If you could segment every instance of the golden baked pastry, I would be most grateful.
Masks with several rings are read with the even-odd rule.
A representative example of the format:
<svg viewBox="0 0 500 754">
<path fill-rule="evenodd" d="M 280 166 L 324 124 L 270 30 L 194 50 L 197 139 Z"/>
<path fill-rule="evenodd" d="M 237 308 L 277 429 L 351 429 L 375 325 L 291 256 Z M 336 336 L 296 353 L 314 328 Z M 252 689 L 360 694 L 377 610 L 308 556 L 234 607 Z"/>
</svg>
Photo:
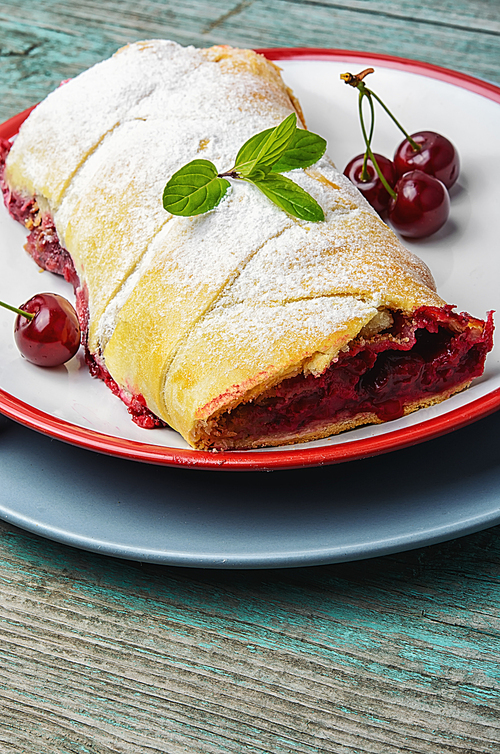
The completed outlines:
<svg viewBox="0 0 500 754">
<path fill-rule="evenodd" d="M 492 344 L 493 323 L 454 313 L 437 294 L 429 268 L 403 246 L 327 156 L 306 170 L 295 170 L 288 175 L 317 200 L 325 214 L 324 222 L 307 222 L 287 215 L 249 183 L 235 182 L 216 210 L 194 217 L 175 217 L 162 208 L 162 190 L 169 177 L 189 160 L 203 157 L 228 170 L 240 146 L 254 134 L 278 124 L 294 111 L 305 128 L 299 104 L 282 81 L 278 67 L 254 52 L 221 46 L 203 50 L 154 39 L 128 46 L 54 91 L 29 115 L 12 146 L 4 144 L 3 190 L 9 211 L 31 229 L 27 247 L 39 265 L 63 274 L 74 284 L 90 369 L 119 395 L 140 427 L 172 426 L 195 448 L 224 449 L 284 444 L 323 437 L 360 425 L 394 418 L 440 401 L 469 385 L 483 371 L 485 356 Z"/>
</svg>

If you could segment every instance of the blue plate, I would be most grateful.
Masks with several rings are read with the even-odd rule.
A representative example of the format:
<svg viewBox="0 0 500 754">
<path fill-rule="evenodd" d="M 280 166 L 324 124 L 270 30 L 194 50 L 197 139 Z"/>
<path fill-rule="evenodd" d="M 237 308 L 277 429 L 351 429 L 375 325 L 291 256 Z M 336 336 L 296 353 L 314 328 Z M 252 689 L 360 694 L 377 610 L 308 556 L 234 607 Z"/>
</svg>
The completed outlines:
<svg viewBox="0 0 500 754">
<path fill-rule="evenodd" d="M 500 523 L 500 416 L 499 412 L 450 435 L 383 456 L 321 468 L 267 472 L 200 471 L 147 465 L 83 450 L 43 436 L 5 419 L 0 419 L 0 517 L 17 526 L 53 540 L 90 551 L 138 561 L 206 568 L 261 568 L 303 566 L 362 559 L 441 542 Z"/>
</svg>

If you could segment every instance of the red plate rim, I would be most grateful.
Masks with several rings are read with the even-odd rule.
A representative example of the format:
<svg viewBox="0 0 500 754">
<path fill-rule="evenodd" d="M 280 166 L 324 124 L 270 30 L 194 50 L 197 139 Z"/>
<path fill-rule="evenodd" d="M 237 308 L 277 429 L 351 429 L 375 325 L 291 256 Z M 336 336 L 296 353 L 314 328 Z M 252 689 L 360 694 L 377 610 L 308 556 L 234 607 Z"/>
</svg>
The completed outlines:
<svg viewBox="0 0 500 754">
<path fill-rule="evenodd" d="M 160 465 L 213 470 L 248 470 L 259 471 L 300 468 L 325 465 L 360 459 L 400 449 L 432 439 L 465 426 L 496 411 L 500 406 L 500 388 L 464 406 L 415 425 L 371 438 L 358 439 L 337 445 L 310 448 L 292 445 L 287 450 L 239 451 L 212 452 L 172 448 L 112 436 L 72 424 L 35 408 L 0 389 L 0 413 L 34 430 L 82 448 L 136 461 Z M 330 60 L 334 59 L 376 61 L 379 65 L 422 75 L 456 85 L 500 103 L 500 87 L 465 74 L 424 62 L 375 53 L 336 49 L 314 48 L 268 48 L 256 50 L 271 60 Z M 34 107 L 30 107 L 0 125 L 0 137 L 11 138 Z"/>
</svg>

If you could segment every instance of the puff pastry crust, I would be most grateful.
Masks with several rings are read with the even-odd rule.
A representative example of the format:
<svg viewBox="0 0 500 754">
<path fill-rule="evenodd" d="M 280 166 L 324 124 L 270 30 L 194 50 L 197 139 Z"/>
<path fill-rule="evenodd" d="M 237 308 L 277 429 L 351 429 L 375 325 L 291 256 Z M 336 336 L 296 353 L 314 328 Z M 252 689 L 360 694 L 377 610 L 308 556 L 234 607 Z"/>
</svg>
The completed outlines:
<svg viewBox="0 0 500 754">
<path fill-rule="evenodd" d="M 245 139 L 262 130 L 276 125 L 294 110 L 305 128 L 303 113 L 275 65 L 254 52 L 221 46 L 208 49 L 184 48 L 167 40 L 151 40 L 132 44 L 57 89 L 32 112 L 8 150 L 3 177 L 5 200 L 12 213 L 32 230 L 27 246 L 40 264 L 63 274 L 75 284 L 89 364 L 127 404 L 136 421 L 144 426 L 171 425 L 194 447 L 222 449 L 265 446 L 319 438 L 365 423 L 383 421 L 441 400 L 466 387 L 482 370 L 492 337 L 492 324 L 454 313 L 437 294 L 427 266 L 406 249 L 327 156 L 310 169 L 294 171 L 288 175 L 316 198 L 325 212 L 325 222 L 310 223 L 292 218 L 269 202 L 253 185 L 237 182 L 215 211 L 192 218 L 172 217 L 162 207 L 162 190 L 168 178 L 187 161 L 201 156 L 227 170 Z M 377 374 L 389 372 L 393 387 L 377 387 Z M 355 381 L 351 370 L 360 360 L 364 365 Z M 351 386 L 342 405 L 339 395 L 347 381 Z M 394 381 L 390 368 L 411 377 Z M 422 377 L 422 361 L 436 365 Z M 446 358 L 451 366 L 445 379 L 441 367 Z"/>
</svg>

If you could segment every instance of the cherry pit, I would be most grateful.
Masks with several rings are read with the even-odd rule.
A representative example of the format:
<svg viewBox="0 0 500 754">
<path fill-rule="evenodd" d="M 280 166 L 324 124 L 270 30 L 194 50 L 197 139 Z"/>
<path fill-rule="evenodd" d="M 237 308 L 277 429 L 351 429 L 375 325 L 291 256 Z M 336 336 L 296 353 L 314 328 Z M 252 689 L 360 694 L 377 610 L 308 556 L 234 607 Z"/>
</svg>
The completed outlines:
<svg viewBox="0 0 500 754">
<path fill-rule="evenodd" d="M 362 81 L 367 75 L 374 72 L 374 68 L 369 68 L 356 75 L 348 73 L 341 74 L 341 78 L 347 84 L 360 90 L 358 107 L 361 127 L 366 147 L 365 153 L 354 157 L 345 168 L 344 173 L 365 197 L 370 204 L 382 217 L 386 217 L 394 229 L 405 237 L 422 238 L 431 235 L 444 225 L 449 216 L 450 202 L 448 191 L 457 180 L 460 170 L 459 156 L 453 144 L 445 137 L 433 131 L 420 131 L 409 135 L 380 98 Z M 380 104 L 405 136 L 395 151 L 393 160 L 372 151 L 371 146 L 374 128 L 374 99 Z M 364 97 L 368 100 L 371 116 L 371 124 L 368 134 L 365 126 L 362 105 Z"/>
<path fill-rule="evenodd" d="M 73 357 L 79 349 L 81 336 L 80 326 L 76 312 L 72 305 L 62 296 L 52 293 L 41 293 L 35 295 L 19 308 L 14 307 L 1 301 L 0 306 L 17 313 L 14 328 L 14 338 L 21 355 L 29 361 L 39 366 L 50 367 L 61 365 Z"/>
</svg>

